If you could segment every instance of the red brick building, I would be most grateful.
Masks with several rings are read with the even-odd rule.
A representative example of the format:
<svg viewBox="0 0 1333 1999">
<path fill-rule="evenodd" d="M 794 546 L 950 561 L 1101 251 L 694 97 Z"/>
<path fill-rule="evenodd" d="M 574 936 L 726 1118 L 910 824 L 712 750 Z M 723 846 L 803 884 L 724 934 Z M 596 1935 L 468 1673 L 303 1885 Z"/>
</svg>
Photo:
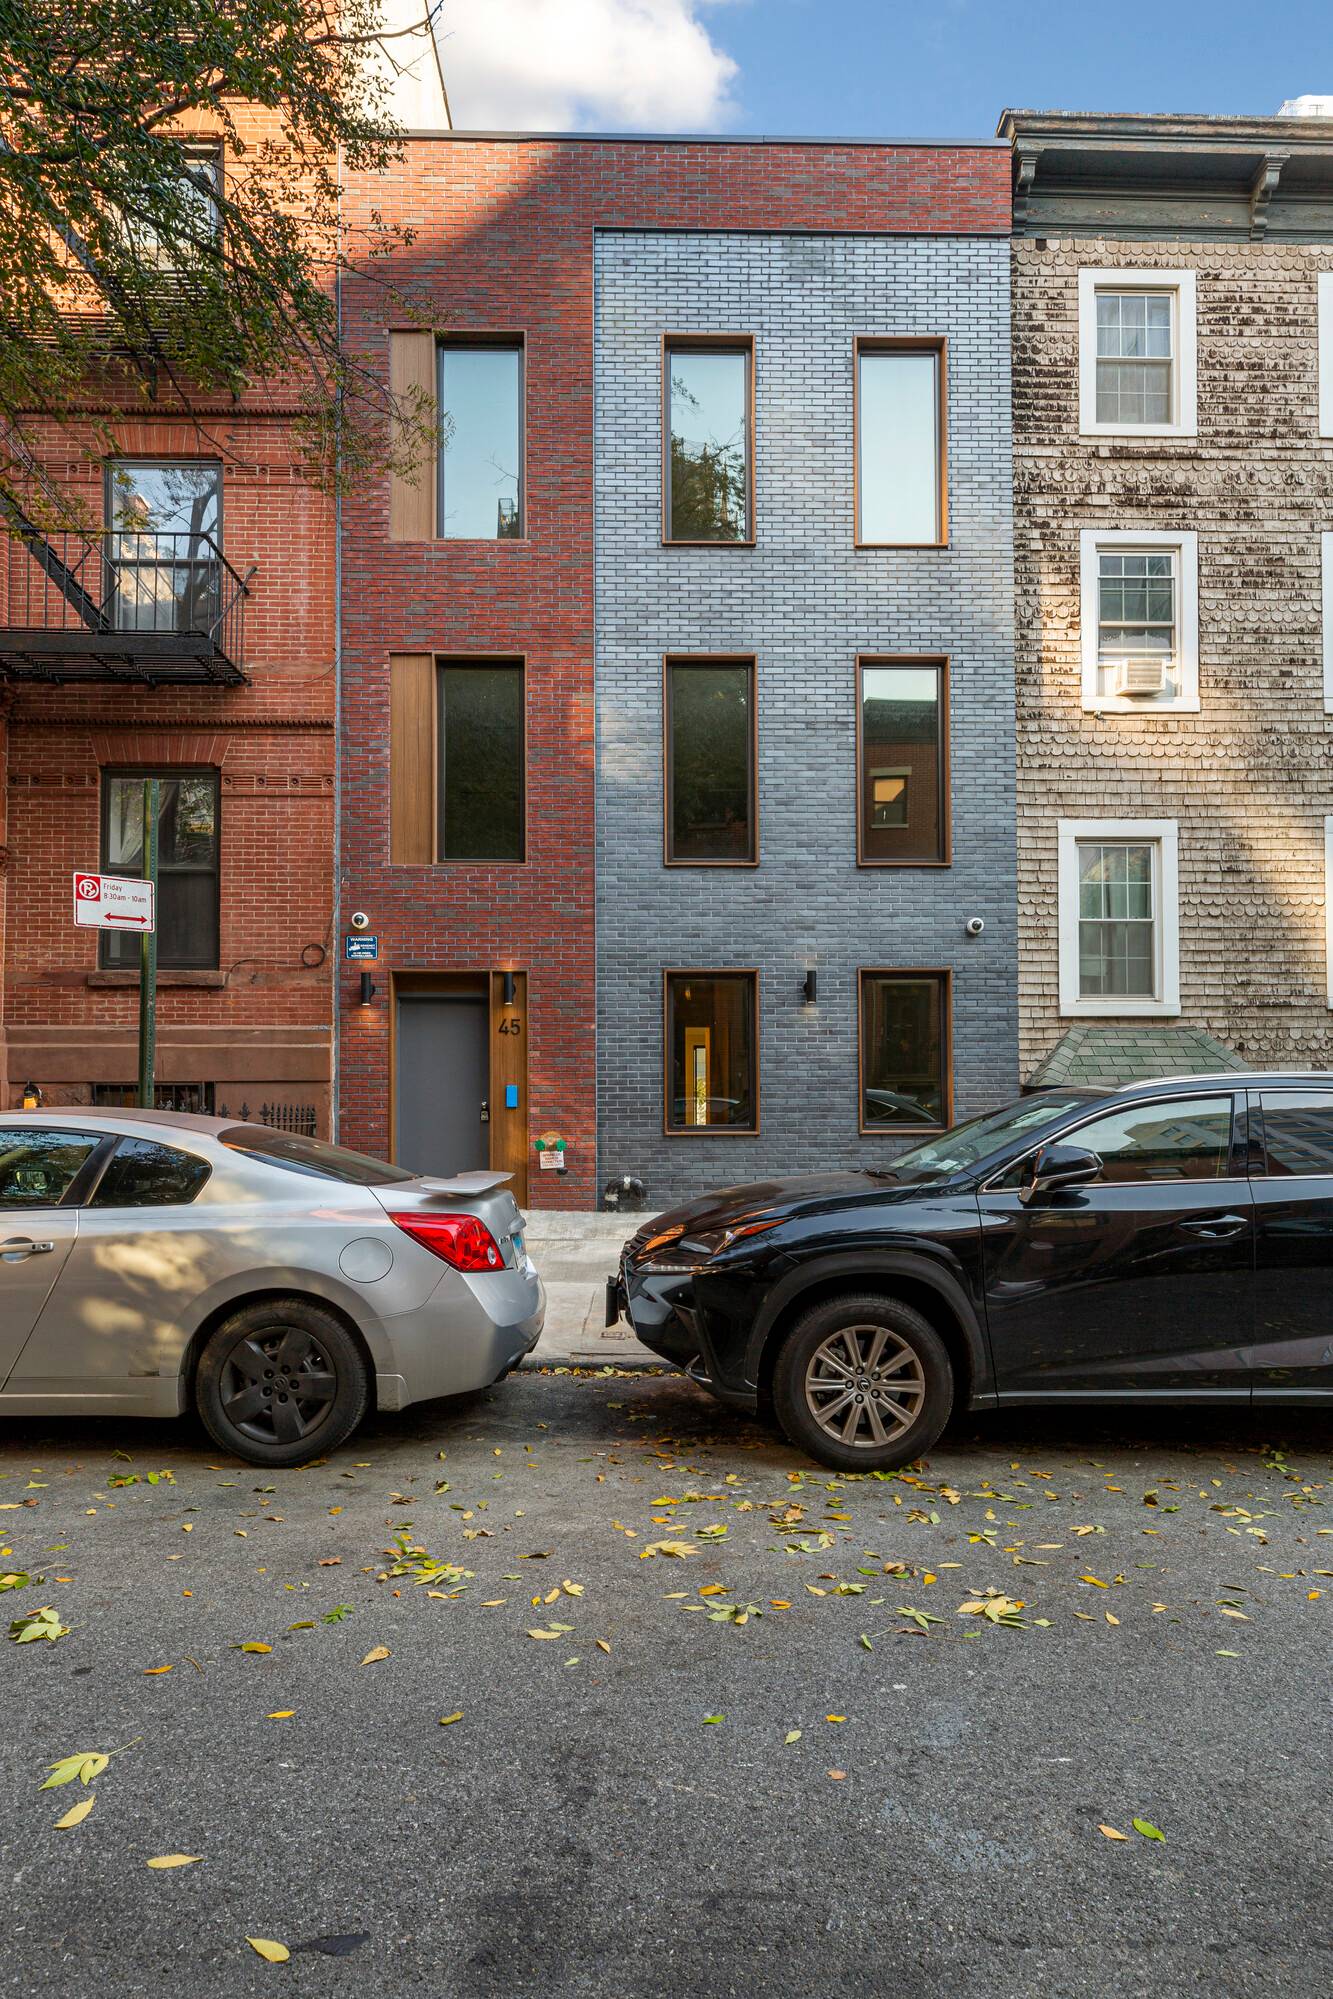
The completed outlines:
<svg viewBox="0 0 1333 1999">
<path fill-rule="evenodd" d="M 1006 235 L 1009 225 L 1008 167 L 997 149 L 943 144 L 576 139 L 443 133 L 412 137 L 396 175 L 348 188 L 348 216 L 354 225 L 375 209 L 417 231 L 398 271 L 441 315 L 444 339 L 388 325 L 374 289 L 353 279 L 344 290 L 346 337 L 370 365 L 452 408 L 440 371 L 465 354 L 496 396 L 500 370 L 518 371 L 513 465 L 494 459 L 494 510 L 469 525 L 430 466 L 417 478 L 372 485 L 345 505 L 342 542 L 342 727 L 340 933 L 359 912 L 379 949 L 367 990 L 358 967 L 343 964 L 339 1016 L 340 1135 L 345 1142 L 427 1164 L 427 1131 L 449 1115 L 440 1080 L 469 1074 L 491 1163 L 515 1172 L 523 1199 L 538 1137 L 565 1140 L 567 1172 L 530 1174 L 535 1202 L 585 1208 L 597 1202 L 595 1040 L 593 594 L 594 235 L 598 230 L 769 230 L 919 235 Z M 437 748 L 442 702 L 490 703 L 468 736 L 483 766 L 504 703 L 520 713 L 524 792 L 511 831 L 502 800 L 486 855 L 450 843 L 447 789 Z M 502 668 L 482 695 L 467 676 Z M 469 774 L 459 769 L 449 782 L 461 798 Z"/>
</svg>

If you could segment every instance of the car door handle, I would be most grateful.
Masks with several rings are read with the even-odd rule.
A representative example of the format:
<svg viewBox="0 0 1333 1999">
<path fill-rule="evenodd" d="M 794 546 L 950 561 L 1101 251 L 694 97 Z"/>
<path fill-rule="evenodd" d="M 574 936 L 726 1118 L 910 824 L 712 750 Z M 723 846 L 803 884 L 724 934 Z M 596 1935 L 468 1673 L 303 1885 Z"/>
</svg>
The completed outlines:
<svg viewBox="0 0 1333 1999">
<path fill-rule="evenodd" d="M 53 1241 L 38 1241 L 28 1238 L 10 1238 L 0 1244 L 0 1259 L 11 1263 L 25 1260 L 30 1256 L 54 1252 L 55 1245 Z"/>
<path fill-rule="evenodd" d="M 1178 1226 L 1183 1230 L 1209 1240 L 1222 1240 L 1235 1236 L 1248 1228 L 1250 1224 L 1246 1217 L 1231 1214 L 1181 1221 Z"/>
</svg>

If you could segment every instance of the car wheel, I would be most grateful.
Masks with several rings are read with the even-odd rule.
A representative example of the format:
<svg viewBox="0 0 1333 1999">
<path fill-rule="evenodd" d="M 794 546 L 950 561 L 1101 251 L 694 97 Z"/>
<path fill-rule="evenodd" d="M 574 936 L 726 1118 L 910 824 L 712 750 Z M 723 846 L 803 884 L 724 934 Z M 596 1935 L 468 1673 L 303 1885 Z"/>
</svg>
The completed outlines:
<svg viewBox="0 0 1333 1999">
<path fill-rule="evenodd" d="M 789 1330 L 778 1353 L 772 1382 L 776 1414 L 789 1440 L 824 1465 L 840 1470 L 891 1470 L 909 1462 L 933 1444 L 945 1426 L 953 1399 L 953 1372 L 943 1342 L 925 1319 L 909 1306 L 881 1295 L 836 1297 L 811 1309 Z"/>
<path fill-rule="evenodd" d="M 200 1356 L 194 1393 L 200 1417 L 215 1443 L 252 1464 L 277 1467 L 299 1465 L 342 1444 L 358 1426 L 366 1410 L 369 1389 L 367 1369 L 357 1343 L 339 1319 L 306 1299 L 278 1298 L 241 1307 L 214 1330 Z"/>
</svg>

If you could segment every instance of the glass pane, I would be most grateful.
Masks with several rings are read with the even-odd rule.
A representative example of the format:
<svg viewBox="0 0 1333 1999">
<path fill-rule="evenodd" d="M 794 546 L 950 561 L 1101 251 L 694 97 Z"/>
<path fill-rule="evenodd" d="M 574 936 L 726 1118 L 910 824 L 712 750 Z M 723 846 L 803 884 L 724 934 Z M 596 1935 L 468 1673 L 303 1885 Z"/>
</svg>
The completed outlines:
<svg viewBox="0 0 1333 1999">
<path fill-rule="evenodd" d="M 1096 414 L 1098 422 L 1128 425 L 1165 424 L 1172 422 L 1171 392 L 1172 368 L 1169 360 L 1120 361 L 1098 359 L 1096 380 Z"/>
<path fill-rule="evenodd" d="M 1333 1175 L 1333 1092 L 1284 1091 L 1261 1094 L 1268 1175 Z"/>
<path fill-rule="evenodd" d="M 516 346 L 444 347 L 440 351 L 440 400 L 447 431 L 442 453 L 440 535 L 445 538 L 509 539 L 523 536 L 521 477 L 522 450 L 521 421 L 522 350 Z"/>
<path fill-rule="evenodd" d="M 861 774 L 862 856 L 869 861 L 929 861 L 943 858 L 942 776 L 943 772 L 941 669 L 933 666 L 894 666 L 863 667 L 861 686 Z"/>
<path fill-rule="evenodd" d="M 0 1209 L 51 1206 L 59 1202 L 98 1141 L 91 1136 L 75 1132 L 18 1128 L 0 1131 Z"/>
<path fill-rule="evenodd" d="M 216 776 L 210 772 L 159 778 L 158 963 L 163 968 L 211 968 L 218 964 L 218 796 Z M 106 830 L 103 865 L 108 873 L 143 876 L 143 776 L 118 774 L 106 779 Z M 101 939 L 101 964 L 106 968 L 137 968 L 140 961 L 139 937 L 130 932 L 106 932 Z"/>
<path fill-rule="evenodd" d="M 940 536 L 939 354 L 934 351 L 871 351 L 860 354 L 858 468 L 859 492 L 859 540 L 870 544 L 934 544 Z"/>
<path fill-rule="evenodd" d="M 156 1141 L 122 1138 L 90 1204 L 94 1207 L 136 1207 L 190 1203 L 210 1176 L 211 1169 L 206 1161 Z"/>
<path fill-rule="evenodd" d="M 669 665 L 670 858 L 679 861 L 746 861 L 753 860 L 751 668 L 744 663 L 690 664 L 679 662 Z"/>
<path fill-rule="evenodd" d="M 524 815 L 523 668 L 517 663 L 444 666 L 439 675 L 440 802 L 439 849 L 443 860 L 522 861 L 524 852 Z"/>
<path fill-rule="evenodd" d="M 669 349 L 669 540 L 735 542 L 749 539 L 749 469 L 748 350 Z"/>
<path fill-rule="evenodd" d="M 162 534 L 218 537 L 222 472 L 216 464 L 193 462 L 140 463 L 133 461 L 116 461 L 110 468 L 108 503 L 111 526 L 131 537 Z"/>
<path fill-rule="evenodd" d="M 865 974 L 861 980 L 862 1122 L 870 1130 L 944 1123 L 947 1086 L 945 1071 L 945 985 L 940 977 L 903 974 Z"/>
<path fill-rule="evenodd" d="M 754 1025 L 755 980 L 748 974 L 675 974 L 668 976 L 668 1129 L 677 1130 L 712 1128 L 753 1129 L 756 1124 Z"/>
<path fill-rule="evenodd" d="M 110 533 L 107 548 L 115 627 L 121 630 L 173 632 L 207 630 L 216 622 L 220 608 L 219 568 L 221 473 L 216 465 L 192 462 L 151 464 L 120 460 L 110 467 L 107 496 Z"/>
<path fill-rule="evenodd" d="M 220 1134 L 220 1142 L 234 1152 L 255 1157 L 265 1164 L 308 1177 L 363 1186 L 399 1183 L 416 1177 L 403 1169 L 353 1151 L 299 1135 L 284 1133 L 264 1126 L 244 1125 L 229 1128 Z"/>
<path fill-rule="evenodd" d="M 1065 1142 L 1097 1153 L 1102 1161 L 1101 1180 L 1108 1182 L 1167 1180 L 1205 1180 L 1226 1177 L 1229 1165 L 1232 1100 L 1227 1096 L 1139 1106 L 1118 1112 L 1068 1133 Z"/>
</svg>

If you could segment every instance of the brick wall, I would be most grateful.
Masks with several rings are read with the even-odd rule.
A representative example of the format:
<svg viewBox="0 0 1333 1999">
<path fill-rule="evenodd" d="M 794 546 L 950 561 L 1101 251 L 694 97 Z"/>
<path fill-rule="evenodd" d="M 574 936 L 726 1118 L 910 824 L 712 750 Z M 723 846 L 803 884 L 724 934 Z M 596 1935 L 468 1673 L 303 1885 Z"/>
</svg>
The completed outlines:
<svg viewBox="0 0 1333 1999">
<path fill-rule="evenodd" d="M 98 971 L 97 933 L 75 930 L 70 919 L 71 874 L 100 861 L 100 774 L 106 767 L 204 765 L 220 770 L 220 958 L 216 975 L 162 973 L 159 1009 L 159 1079 L 213 1083 L 231 1108 L 275 1098 L 314 1104 L 326 1129 L 329 1109 L 333 867 L 334 557 L 332 507 L 295 470 L 288 415 L 225 406 L 203 432 L 170 418 L 125 420 L 114 429 L 118 456 L 217 457 L 223 466 L 222 546 L 229 563 L 243 575 L 254 567 L 245 614 L 244 689 L 18 686 L 11 693 L 6 794 L 8 807 L 4 997 L 9 1097 L 31 1077 L 53 1102 L 85 1101 L 92 1082 L 129 1082 L 136 1073 L 137 983 Z M 102 518 L 102 467 L 92 440 L 51 433 L 42 463 L 50 481 L 82 500 L 92 521 Z"/>
<path fill-rule="evenodd" d="M 386 969 L 457 970 L 508 962 L 529 971 L 529 1129 L 564 1133 L 572 1169 L 560 1184 L 536 1183 L 536 1197 L 553 1205 L 592 1206 L 599 1186 L 596 1157 L 593 677 L 593 242 L 597 228 L 726 229 L 1006 235 L 1009 217 L 1008 156 L 1001 148 L 480 139 L 460 134 L 411 140 L 391 178 L 351 182 L 346 207 L 354 227 L 375 208 L 419 232 L 396 271 L 446 314 L 451 331 L 524 330 L 527 343 L 527 535 L 522 543 L 389 544 L 387 481 L 372 485 L 345 506 L 343 552 L 343 907 L 371 914 Z M 529 848 L 524 868 L 398 868 L 388 864 L 387 655 L 415 651 L 525 653 L 529 672 Z M 348 1142 L 382 1150 L 389 1140 L 390 1023 L 386 994 L 368 1014 L 356 1007 L 350 975 L 342 986 L 341 1130 Z M 371 283 L 349 280 L 343 300 L 349 340 L 370 367 L 387 370 L 387 307 Z"/>
<path fill-rule="evenodd" d="M 1179 820 L 1181 1018 L 1232 1045 L 1257 1066 L 1333 1063 L 1325 968 L 1324 814 L 1333 809 L 1333 740 L 1323 706 L 1320 532 L 1333 526 L 1333 444 L 1318 437 L 1316 273 L 1333 269 L 1331 246 L 1126 240 L 1020 239 L 1013 247 L 1021 1043 L 1025 1073 L 1070 1025 L 1058 1012 L 1056 822 L 1061 816 L 1173 818 Z M 1094 527 L 1193 530 L 1199 535 L 1200 713 L 1097 716 L 1080 711 L 1079 531 Z M 1198 437 L 1127 440 L 1079 437 L 1077 272 L 1081 266 L 1187 269 L 1197 272 Z"/>
<path fill-rule="evenodd" d="M 1008 248 L 1003 242 L 926 236 L 611 233 L 597 242 L 598 1070 L 602 1172 L 640 1174 L 653 1204 L 773 1171 L 883 1163 L 911 1140 L 858 1136 L 857 968 L 941 967 L 953 970 L 955 1107 L 962 1118 L 1016 1092 L 1013 682 L 1011 636 Z M 948 339 L 950 543 L 944 550 L 853 547 L 853 339 L 859 334 L 942 334 Z M 662 654 L 748 653 L 757 656 L 759 868 L 663 867 Z M 755 338 L 755 549 L 661 546 L 661 333 L 747 331 Z M 950 868 L 857 868 L 856 655 L 865 653 L 948 655 L 953 837 Z M 662 972 L 668 966 L 760 969 L 760 1135 L 663 1134 Z M 818 967 L 818 1006 L 800 1003 L 807 962 Z M 987 921 L 983 938 L 967 939 L 963 925 L 974 914 Z"/>
</svg>

